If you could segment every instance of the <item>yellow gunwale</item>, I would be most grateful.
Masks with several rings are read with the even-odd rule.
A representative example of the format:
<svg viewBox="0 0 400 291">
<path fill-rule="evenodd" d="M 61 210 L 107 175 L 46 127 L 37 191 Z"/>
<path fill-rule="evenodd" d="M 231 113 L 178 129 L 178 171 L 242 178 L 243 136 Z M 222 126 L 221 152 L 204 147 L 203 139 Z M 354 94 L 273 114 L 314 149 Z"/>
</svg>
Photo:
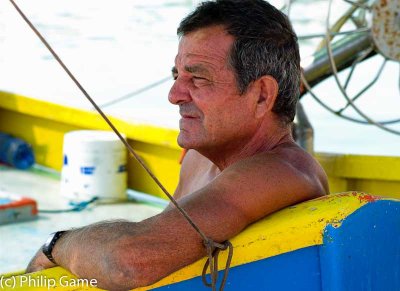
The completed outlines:
<svg viewBox="0 0 400 291">
<path fill-rule="evenodd" d="M 71 130 L 84 129 L 94 129 L 109 130 L 108 126 L 96 112 L 68 107 L 30 98 L 20 95 L 0 91 L 0 131 L 11 131 L 10 133 L 23 138 L 32 144 L 38 157 L 37 162 L 43 165 L 59 170 L 61 169 L 62 134 Z M 315 156 L 324 168 L 328 175 L 331 193 L 357 190 L 373 193 L 377 195 L 395 197 L 400 198 L 400 157 L 353 155 L 322 153 L 316 153 Z M 177 184 L 180 168 L 178 161 L 181 150 L 175 141 L 179 131 L 145 124 L 131 122 L 111 117 L 117 128 L 127 136 L 128 140 L 166 185 L 167 189 L 172 192 Z M 165 198 L 161 192 L 150 180 L 137 164 L 131 161 L 128 165 L 129 175 L 129 187 Z"/>
<path fill-rule="evenodd" d="M 82 129 L 101 130 L 111 130 L 108 125 L 97 112 L 68 107 L 15 94 L 0 91 L 0 131 L 12 134 L 25 140 L 32 145 L 37 163 L 60 171 L 62 167 L 62 147 L 64 134 L 70 131 Z M 110 116 L 108 116 L 118 130 L 125 134 L 130 144 L 169 191 L 173 193 L 178 181 L 180 165 L 179 160 L 181 149 L 177 144 L 176 140 L 178 132 L 176 130 L 139 123 L 135 123 Z M 128 159 L 128 186 L 133 189 L 166 198 L 163 193 L 134 159 Z"/>
<path fill-rule="evenodd" d="M 112 130 L 96 111 L 90 111 L 61 105 L 20 95 L 8 92 L 0 91 L 0 108 L 36 117 L 47 119 L 53 121 L 72 125 L 81 128 L 89 128 L 103 130 Z M 119 131 L 124 133 L 128 138 L 143 142 L 154 144 L 175 149 L 181 149 L 176 143 L 177 130 L 153 126 L 148 124 L 130 122 L 110 116 L 110 119 Z"/>
<path fill-rule="evenodd" d="M 234 254 L 232 262 L 232 267 L 252 262 L 311 246 L 321 245 L 323 242 L 323 237 L 324 231 L 327 225 L 332 225 L 335 227 L 340 227 L 342 222 L 351 214 L 365 205 L 375 198 L 368 194 L 353 192 L 334 194 L 301 203 L 284 209 L 270 215 L 256 223 L 249 226 L 241 233 L 231 240 L 234 247 Z M 206 259 L 202 259 L 172 274 L 158 282 L 150 286 L 134 289 L 142 291 L 171 284 L 196 277 L 200 275 Z M 67 271 L 59 267 L 54 268 L 31 274 L 32 278 L 39 278 L 36 276 L 44 276 L 58 280 L 62 276 L 66 275 L 70 278 L 76 278 Z M 43 289 L 38 289 L 28 288 L 27 284 L 20 284 L 21 276 L 16 276 L 17 288 L 11 290 L 41 290 Z M 226 260 L 226 251 L 219 256 L 219 266 L 223 267 Z M 77 290 L 72 288 L 67 288 L 59 286 L 53 290 Z M 90 288 L 90 290 L 98 290 L 95 288 Z M 1 290 L 10 290 L 6 288 Z"/>
</svg>

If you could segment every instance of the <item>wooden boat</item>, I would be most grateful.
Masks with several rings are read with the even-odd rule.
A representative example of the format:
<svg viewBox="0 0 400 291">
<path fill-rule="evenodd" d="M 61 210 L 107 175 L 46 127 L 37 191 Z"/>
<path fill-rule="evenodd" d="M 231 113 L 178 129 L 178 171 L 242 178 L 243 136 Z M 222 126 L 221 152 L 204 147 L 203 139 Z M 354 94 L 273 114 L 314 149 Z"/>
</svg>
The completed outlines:
<svg viewBox="0 0 400 291">
<path fill-rule="evenodd" d="M 338 193 L 290 207 L 271 215 L 249 227 L 232 240 L 235 250 L 226 290 L 365 290 L 381 290 L 396 290 L 400 288 L 400 281 L 396 275 L 400 270 L 400 202 L 392 197 L 400 197 L 400 157 L 374 157 L 317 153 L 317 157 L 328 173 L 333 193 Z M 61 106 L 5 92 L 0 92 L 0 130 L 22 138 L 32 144 L 38 163 L 57 170 L 62 168 L 62 139 L 66 132 L 79 129 L 107 129 L 106 125 L 96 113 Z M 180 149 L 176 144 L 177 131 L 138 124 L 131 124 L 114 118 L 115 125 L 126 134 L 129 142 L 139 153 L 148 165 L 172 191 L 178 179 Z M 153 285 L 139 290 L 157 289 L 180 290 L 201 290 L 205 288 L 201 282 L 201 272 L 205 260 L 200 260 Z M 129 188 L 161 196 L 135 161 L 130 160 L 128 164 Z M 54 290 L 76 290 L 65 282 L 76 282 L 71 274 L 59 267 L 34 274 L 32 278 L 55 278 L 59 285 Z M 25 276 L 15 276 L 17 290 L 42 290 L 30 287 Z M 354 189 L 378 194 L 384 197 L 355 192 L 345 192 Z M 222 253 L 219 266 L 223 266 L 227 255 Z M 3 284 L 0 290 L 12 290 Z M 11 277 L 3 277 L 3 281 Z"/>
</svg>

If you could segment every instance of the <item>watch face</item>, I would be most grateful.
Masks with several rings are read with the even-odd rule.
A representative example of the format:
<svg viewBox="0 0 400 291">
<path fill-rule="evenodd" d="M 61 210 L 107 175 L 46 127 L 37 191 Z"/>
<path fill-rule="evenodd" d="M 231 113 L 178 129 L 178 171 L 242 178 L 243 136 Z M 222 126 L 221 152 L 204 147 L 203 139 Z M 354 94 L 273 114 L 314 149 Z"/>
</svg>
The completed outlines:
<svg viewBox="0 0 400 291">
<path fill-rule="evenodd" d="M 51 233 L 45 243 L 46 248 L 48 245 L 50 245 L 50 244 L 54 237 L 56 233 L 57 232 L 52 232 L 54 233 Z"/>
<path fill-rule="evenodd" d="M 56 264 L 56 263 L 53 257 L 52 256 L 52 251 L 54 246 L 57 241 L 65 232 L 66 231 L 56 231 L 58 232 L 51 233 L 42 248 L 42 251 L 47 258 L 53 263 Z"/>
</svg>

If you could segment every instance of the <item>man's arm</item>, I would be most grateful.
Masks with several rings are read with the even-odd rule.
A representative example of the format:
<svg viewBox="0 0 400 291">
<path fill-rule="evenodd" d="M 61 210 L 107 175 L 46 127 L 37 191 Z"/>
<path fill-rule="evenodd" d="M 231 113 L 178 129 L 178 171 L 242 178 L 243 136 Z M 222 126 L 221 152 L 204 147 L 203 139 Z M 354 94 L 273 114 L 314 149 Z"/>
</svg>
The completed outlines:
<svg viewBox="0 0 400 291">
<path fill-rule="evenodd" d="M 204 256 L 205 250 L 200 237 L 175 208 L 171 208 L 160 214 L 138 223 L 124 222 L 102 223 L 69 232 L 58 241 L 54 250 L 55 261 L 79 277 L 98 279 L 99 287 L 114 290 L 124 290 L 150 284 Z M 309 177 L 280 158 L 261 154 L 239 162 L 226 169 L 208 185 L 195 192 L 180 199 L 179 203 L 207 236 L 218 242 L 222 242 L 236 235 L 249 224 L 271 213 L 289 205 L 324 194 L 324 190 Z"/>
</svg>

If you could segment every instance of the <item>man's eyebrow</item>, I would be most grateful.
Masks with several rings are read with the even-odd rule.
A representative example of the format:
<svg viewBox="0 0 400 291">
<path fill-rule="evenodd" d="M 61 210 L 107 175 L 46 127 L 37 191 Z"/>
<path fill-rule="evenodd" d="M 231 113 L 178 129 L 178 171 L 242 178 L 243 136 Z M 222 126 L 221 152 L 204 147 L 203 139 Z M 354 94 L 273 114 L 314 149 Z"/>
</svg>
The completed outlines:
<svg viewBox="0 0 400 291">
<path fill-rule="evenodd" d="M 210 73 L 208 69 L 201 65 L 187 65 L 184 67 L 185 71 L 186 71 L 190 73 L 201 73 L 208 74 Z"/>
<path fill-rule="evenodd" d="M 176 67 L 174 65 L 171 69 L 171 72 L 174 76 L 174 74 L 178 74 L 178 71 Z"/>
</svg>

